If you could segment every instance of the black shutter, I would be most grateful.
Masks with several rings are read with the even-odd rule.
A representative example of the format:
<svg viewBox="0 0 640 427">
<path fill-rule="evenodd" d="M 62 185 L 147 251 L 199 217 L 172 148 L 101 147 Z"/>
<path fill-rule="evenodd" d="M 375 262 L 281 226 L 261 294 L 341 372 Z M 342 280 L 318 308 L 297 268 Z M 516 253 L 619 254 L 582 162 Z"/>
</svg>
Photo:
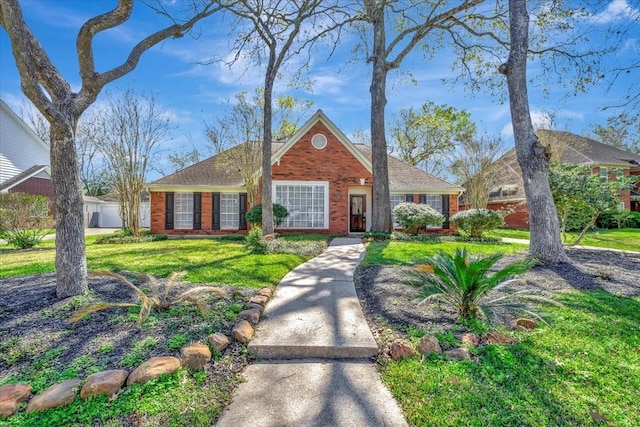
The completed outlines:
<svg viewBox="0 0 640 427">
<path fill-rule="evenodd" d="M 212 230 L 220 230 L 220 193 L 212 193 Z"/>
<path fill-rule="evenodd" d="M 165 195 L 165 230 L 174 230 L 174 192 L 166 192 Z"/>
<path fill-rule="evenodd" d="M 419 203 L 422 204 L 426 204 L 426 194 L 420 194 L 419 197 Z"/>
<path fill-rule="evenodd" d="M 413 202 L 413 194 L 406 194 L 405 197 L 405 201 L 408 202 Z"/>
<path fill-rule="evenodd" d="M 193 194 L 193 230 L 201 230 L 201 194 L 202 193 L 198 192 Z"/>
<path fill-rule="evenodd" d="M 450 228 L 449 215 L 450 208 L 449 203 L 449 195 L 445 194 L 443 195 L 442 196 L 442 214 L 445 216 L 445 220 L 442 226 L 443 229 L 448 229 Z"/>
<path fill-rule="evenodd" d="M 247 204 L 247 194 L 245 193 L 240 193 L 239 196 L 239 230 L 246 230 L 247 228 L 246 216 L 247 208 L 246 210 Z"/>
</svg>

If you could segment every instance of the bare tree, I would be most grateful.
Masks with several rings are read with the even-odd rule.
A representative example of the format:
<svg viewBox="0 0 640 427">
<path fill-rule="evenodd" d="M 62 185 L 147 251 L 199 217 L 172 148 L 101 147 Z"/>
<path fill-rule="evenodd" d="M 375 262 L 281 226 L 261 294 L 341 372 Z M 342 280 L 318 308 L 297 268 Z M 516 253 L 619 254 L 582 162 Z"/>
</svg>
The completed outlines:
<svg viewBox="0 0 640 427">
<path fill-rule="evenodd" d="M 200 20 L 216 12 L 219 7 L 216 2 L 192 2 L 194 9 L 189 10 L 187 18 L 180 21 L 174 17 L 170 25 L 151 34 L 139 41 L 128 54 L 124 62 L 103 72 L 97 71 L 93 41 L 98 34 L 121 25 L 130 18 L 133 7 L 133 0 L 120 0 L 114 9 L 85 21 L 78 33 L 75 46 L 78 58 L 81 87 L 76 93 L 54 64 L 38 39 L 25 22 L 18 0 L 0 0 L 0 25 L 8 34 L 16 64 L 22 81 L 22 90 L 50 124 L 51 158 L 51 167 L 56 207 L 56 293 L 59 298 L 80 294 L 88 289 L 83 223 L 83 204 L 75 142 L 76 129 L 80 117 L 95 100 L 105 85 L 133 71 L 144 52 L 166 39 L 181 37 Z"/>
<path fill-rule="evenodd" d="M 492 179 L 492 167 L 499 153 L 502 146 L 502 141 L 498 138 L 494 138 L 487 136 L 480 136 L 467 139 L 461 142 L 456 156 L 450 167 L 451 171 L 457 178 L 458 182 L 464 185 L 465 191 L 466 205 L 473 209 L 486 208 L 489 197 L 489 192 Z"/>
<path fill-rule="evenodd" d="M 236 46 L 237 58 L 243 53 L 253 58 L 258 65 L 265 67 L 264 78 L 264 97 L 262 163 L 262 205 L 263 209 L 262 226 L 263 234 L 272 234 L 274 230 L 272 190 L 271 162 L 273 135 L 272 125 L 273 117 L 273 88 L 281 68 L 289 59 L 307 52 L 307 59 L 301 64 L 302 68 L 309 62 L 309 51 L 316 41 L 331 34 L 345 23 L 346 12 L 340 6 L 340 0 L 241 0 L 227 4 L 228 9 L 239 18 L 238 25 L 249 24 L 248 30 L 240 32 Z"/>
<path fill-rule="evenodd" d="M 112 189 L 117 196 L 123 229 L 129 230 L 135 237 L 141 235 L 139 222 L 142 190 L 150 167 L 159 157 L 159 149 L 169 136 L 172 127 L 168 115 L 161 109 L 155 94 L 137 95 L 132 88 L 118 95 L 109 94 L 105 108 L 94 116 L 95 132 L 93 144 L 101 154 L 107 170 L 109 170 L 112 178 Z"/>
<path fill-rule="evenodd" d="M 568 262 L 567 257 L 560 239 L 559 224 L 549 184 L 549 150 L 538 142 L 532 124 L 529 106 L 526 69 L 527 65 L 529 22 L 526 0 L 509 0 L 510 44 L 510 52 L 507 62 L 499 66 L 499 72 L 506 76 L 518 163 L 521 167 L 529 213 L 529 220 L 531 233 L 530 244 L 530 254 L 539 257 L 546 262 Z"/>
<path fill-rule="evenodd" d="M 629 151 L 636 154 L 640 154 L 640 113 L 632 114 L 629 112 L 622 112 L 622 113 L 610 116 L 606 120 L 606 125 L 598 124 L 593 126 L 592 130 L 595 139 L 605 144 Z"/>
<path fill-rule="evenodd" d="M 463 0 L 453 6 L 448 2 L 404 2 L 372 0 L 362 0 L 363 9 L 360 18 L 370 27 L 371 47 L 366 60 L 372 64 L 372 77 L 370 89 L 371 97 L 371 124 L 373 187 L 373 202 L 374 208 L 371 230 L 376 231 L 391 231 L 392 226 L 388 176 L 387 151 L 385 124 L 386 84 L 389 71 L 399 68 L 403 60 L 430 34 L 434 34 L 434 43 L 439 44 L 438 39 L 449 32 L 471 10 L 484 0 Z M 395 34 L 388 41 L 387 33 Z"/>
</svg>

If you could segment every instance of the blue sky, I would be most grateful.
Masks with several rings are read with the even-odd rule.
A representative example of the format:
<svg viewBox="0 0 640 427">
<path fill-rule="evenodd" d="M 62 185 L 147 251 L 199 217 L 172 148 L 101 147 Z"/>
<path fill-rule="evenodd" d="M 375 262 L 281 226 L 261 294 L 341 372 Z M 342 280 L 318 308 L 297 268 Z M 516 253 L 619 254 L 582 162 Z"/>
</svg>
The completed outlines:
<svg viewBox="0 0 640 427">
<path fill-rule="evenodd" d="M 176 128 L 173 132 L 173 139 L 164 145 L 169 152 L 191 144 L 201 149 L 205 143 L 203 121 L 210 121 L 224 111 L 226 103 L 240 90 L 252 91 L 262 85 L 262 72 L 245 59 L 231 69 L 219 61 L 206 66 L 198 63 L 214 58 L 228 58 L 231 51 L 231 39 L 227 23 L 213 17 L 197 29 L 200 36 L 166 41 L 145 54 L 135 71 L 106 87 L 113 89 L 135 88 L 142 91 L 155 91 L 162 106 L 171 116 Z M 451 77 L 452 52 L 444 48 L 430 61 L 425 61 L 417 53 L 403 64 L 402 71 L 392 73 L 388 85 L 387 118 L 400 109 L 430 101 L 468 110 L 481 131 L 494 135 L 502 135 L 510 144 L 510 117 L 508 105 L 486 93 L 470 94 L 462 85 L 444 84 L 442 78 Z M 291 89 L 283 80 L 277 84 L 276 91 L 281 94 L 291 94 L 314 101 L 311 113 L 320 107 L 348 136 L 358 129 L 369 130 L 369 65 L 360 60 L 354 60 L 351 51 L 357 37 L 351 36 L 343 39 L 332 58 L 327 59 L 327 53 L 321 50 L 313 53 L 307 76 L 312 83 L 312 89 Z M 87 19 L 112 8 L 116 1 L 46 1 L 28 0 L 22 2 L 26 21 L 37 36 L 62 74 L 77 89 L 80 83 L 75 52 L 75 38 L 80 27 Z M 543 97 L 539 88 L 529 88 L 533 121 L 544 121 L 545 112 L 555 112 L 560 127 L 585 135 L 592 124 L 603 123 L 609 112 L 601 112 L 602 107 L 615 104 L 625 95 L 629 82 L 620 79 L 614 87 L 602 85 L 576 97 L 566 98 L 567 89 L 551 90 L 548 98 Z M 118 64 L 137 40 L 162 26 L 167 21 L 137 3 L 132 19 L 123 26 L 98 35 L 95 46 L 98 69 L 102 70 Z M 17 111 L 24 98 L 20 90 L 20 82 L 6 34 L 0 30 L 0 97 Z M 600 26 L 638 13 L 638 4 L 632 0 L 615 0 L 601 3 L 593 18 Z M 629 34 L 613 60 L 623 63 L 636 60 L 640 54 L 640 34 Z M 536 63 L 530 65 L 529 77 L 536 77 Z M 295 59 L 288 69 L 297 69 Z"/>
</svg>

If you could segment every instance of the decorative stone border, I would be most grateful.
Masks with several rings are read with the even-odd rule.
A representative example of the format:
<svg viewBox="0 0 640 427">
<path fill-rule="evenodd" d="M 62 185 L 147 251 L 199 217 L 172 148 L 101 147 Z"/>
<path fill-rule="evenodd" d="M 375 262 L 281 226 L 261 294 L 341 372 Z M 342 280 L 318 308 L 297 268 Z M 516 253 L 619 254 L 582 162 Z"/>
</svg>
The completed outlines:
<svg viewBox="0 0 640 427">
<path fill-rule="evenodd" d="M 79 389 L 81 400 L 107 394 L 113 400 L 121 393 L 122 388 L 136 383 L 143 384 L 162 375 L 170 375 L 182 367 L 200 369 L 210 362 L 212 355 L 209 345 L 217 352 L 223 352 L 230 343 L 229 337 L 221 333 L 214 333 L 207 337 L 208 344 L 197 342 L 182 347 L 180 351 L 180 359 L 172 356 L 153 357 L 137 367 L 130 373 L 125 370 L 109 370 L 89 375 L 84 381 L 80 379 L 71 379 L 52 385 L 37 395 L 31 397 L 32 387 L 28 384 L 9 384 L 0 386 L 0 419 L 13 416 L 18 410 L 21 403 L 28 401 L 26 412 L 29 413 L 69 405 L 75 400 Z M 273 296 L 274 290 L 270 288 L 262 288 L 246 305 L 248 309 L 241 311 L 238 315 L 239 321 L 232 330 L 232 335 L 237 342 L 244 344 L 250 341 L 254 334 L 254 327 L 258 324 L 265 306 Z"/>
</svg>

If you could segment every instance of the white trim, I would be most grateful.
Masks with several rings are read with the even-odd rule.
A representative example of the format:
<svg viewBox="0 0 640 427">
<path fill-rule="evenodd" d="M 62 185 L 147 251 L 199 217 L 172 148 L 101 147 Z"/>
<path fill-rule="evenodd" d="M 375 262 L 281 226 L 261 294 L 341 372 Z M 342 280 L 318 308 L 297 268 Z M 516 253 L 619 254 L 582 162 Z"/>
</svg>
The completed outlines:
<svg viewBox="0 0 640 427">
<path fill-rule="evenodd" d="M 320 133 L 315 133 L 311 138 L 311 143 L 313 147 L 319 150 L 323 149 L 327 146 L 328 142 L 327 138 L 324 134 Z"/>
<path fill-rule="evenodd" d="M 192 192 L 211 193 L 215 192 L 226 193 L 246 193 L 247 191 L 245 187 L 221 187 L 199 186 L 173 186 L 157 184 L 147 184 L 146 189 L 150 192 Z"/>
<path fill-rule="evenodd" d="M 345 147 L 371 174 L 372 172 L 372 168 L 371 163 L 360 150 L 358 150 L 342 131 L 319 109 L 306 123 L 302 125 L 286 143 L 276 152 L 272 154 L 271 161 L 272 165 L 278 162 L 290 148 L 291 149 L 317 122 L 321 122 Z"/>
<path fill-rule="evenodd" d="M 48 166 L 42 166 L 34 171 L 34 172 L 28 175 L 27 175 L 20 180 L 14 183 L 10 186 L 2 189 L 1 193 L 6 193 L 11 189 L 25 181 L 31 178 L 36 177 L 42 172 L 46 172 L 49 177 L 50 178 L 40 178 L 43 179 L 51 179 L 51 174 L 50 167 Z M 11 180 L 13 178 L 9 178 L 7 181 Z"/>
<path fill-rule="evenodd" d="M 311 227 L 299 228 L 302 229 L 315 229 L 320 230 L 329 228 L 329 216 L 330 212 L 329 199 L 329 181 L 298 181 L 278 180 L 274 180 L 272 183 L 272 199 L 275 204 L 276 200 L 276 187 L 279 185 L 304 186 L 320 186 L 324 187 L 324 223 L 322 228 L 315 227 Z M 282 225 L 278 228 L 285 229 L 289 228 Z M 293 229 L 298 229 L 296 228 L 290 228 Z"/>
</svg>

